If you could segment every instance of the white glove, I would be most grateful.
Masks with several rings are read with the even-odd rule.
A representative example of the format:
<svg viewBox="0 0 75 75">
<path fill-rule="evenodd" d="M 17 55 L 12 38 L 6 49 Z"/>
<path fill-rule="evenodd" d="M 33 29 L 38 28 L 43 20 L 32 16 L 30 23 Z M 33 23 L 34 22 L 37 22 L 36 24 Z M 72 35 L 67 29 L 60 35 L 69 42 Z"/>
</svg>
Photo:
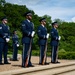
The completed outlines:
<svg viewBox="0 0 75 75">
<path fill-rule="evenodd" d="M 8 38 L 6 38 L 6 42 L 9 42 L 10 39 Z"/>
<path fill-rule="evenodd" d="M 48 39 L 49 38 L 49 34 L 48 32 L 46 38 Z"/>
<path fill-rule="evenodd" d="M 19 47 L 19 44 L 17 44 L 17 47 Z"/>
<path fill-rule="evenodd" d="M 62 39 L 61 38 L 61 36 L 59 36 L 58 40 Z"/>
<path fill-rule="evenodd" d="M 35 33 L 35 31 L 32 31 L 31 37 L 32 36 L 33 37 Z"/>
</svg>

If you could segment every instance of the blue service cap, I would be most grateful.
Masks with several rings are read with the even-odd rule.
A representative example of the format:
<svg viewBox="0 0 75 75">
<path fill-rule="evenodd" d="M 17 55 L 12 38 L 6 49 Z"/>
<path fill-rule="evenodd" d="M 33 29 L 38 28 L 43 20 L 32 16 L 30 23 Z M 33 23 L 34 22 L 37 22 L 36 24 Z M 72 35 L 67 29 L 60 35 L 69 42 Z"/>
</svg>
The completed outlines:
<svg viewBox="0 0 75 75">
<path fill-rule="evenodd" d="M 53 26 L 54 25 L 58 25 L 58 23 L 57 22 L 53 22 L 52 25 Z"/>
<path fill-rule="evenodd" d="M 29 10 L 29 12 L 27 12 L 23 15 L 26 16 L 32 16 L 32 14 Z"/>
<path fill-rule="evenodd" d="M 18 30 L 13 30 L 13 32 L 17 31 Z"/>
<path fill-rule="evenodd" d="M 45 18 L 41 18 L 39 21 L 39 22 L 43 21 L 47 21 L 46 20 Z"/>
<path fill-rule="evenodd" d="M 7 20 L 7 17 L 4 17 L 0 20 Z"/>
</svg>

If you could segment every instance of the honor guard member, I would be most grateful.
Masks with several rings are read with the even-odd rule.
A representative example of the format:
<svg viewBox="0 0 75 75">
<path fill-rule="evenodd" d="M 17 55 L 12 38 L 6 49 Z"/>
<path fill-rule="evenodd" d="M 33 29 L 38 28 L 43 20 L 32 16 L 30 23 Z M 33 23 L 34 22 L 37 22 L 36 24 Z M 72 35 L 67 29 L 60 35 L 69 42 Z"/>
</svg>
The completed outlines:
<svg viewBox="0 0 75 75">
<path fill-rule="evenodd" d="M 22 40 L 23 47 L 22 58 L 22 67 L 33 67 L 33 66 L 31 62 L 31 55 L 32 49 L 31 51 L 32 39 L 33 37 L 35 32 L 34 31 L 34 26 L 32 22 L 31 23 L 32 17 L 32 13 L 31 12 L 27 12 L 23 15 L 26 17 L 26 21 L 25 19 L 22 23 L 22 35 L 23 33 Z"/>
<path fill-rule="evenodd" d="M 6 25 L 7 23 L 8 22 L 6 17 L 2 18 L 2 24 L 0 24 L 0 65 L 2 65 L 3 64 L 2 61 L 2 52 L 4 56 L 4 64 L 6 64 L 10 64 L 7 59 L 8 46 L 8 43 L 10 39 L 9 27 Z"/>
<path fill-rule="evenodd" d="M 59 63 L 57 59 L 58 57 L 58 47 L 60 38 L 61 38 L 58 34 L 57 27 L 58 29 L 58 23 L 57 22 L 53 22 L 52 24 L 52 28 L 50 33 L 51 35 L 51 46 L 52 50 L 51 57 L 51 62 L 54 63 Z"/>
<path fill-rule="evenodd" d="M 16 29 L 13 33 L 12 39 L 13 43 L 13 56 L 12 60 L 15 61 L 19 60 L 17 58 L 17 57 L 19 44 L 19 38 L 17 34 L 17 33 Z"/>
<path fill-rule="evenodd" d="M 47 46 L 47 40 L 49 36 L 48 35 L 50 34 L 47 34 L 47 30 L 45 26 L 46 24 L 46 20 L 47 19 L 43 18 L 39 20 L 41 24 L 40 25 L 38 28 L 38 33 L 37 33 L 39 38 L 39 42 L 40 50 L 40 56 L 39 65 L 43 65 L 47 64 L 46 60 L 46 56 Z"/>
</svg>

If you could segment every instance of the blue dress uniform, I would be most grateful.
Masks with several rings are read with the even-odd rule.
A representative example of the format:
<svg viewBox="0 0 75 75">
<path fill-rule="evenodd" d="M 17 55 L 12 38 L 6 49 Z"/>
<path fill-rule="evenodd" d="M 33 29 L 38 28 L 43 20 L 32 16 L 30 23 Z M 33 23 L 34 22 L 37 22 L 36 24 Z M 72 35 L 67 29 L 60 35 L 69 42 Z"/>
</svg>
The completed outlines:
<svg viewBox="0 0 75 75">
<path fill-rule="evenodd" d="M 51 45 L 52 49 L 51 60 L 52 63 L 57 63 L 58 62 L 57 58 L 58 56 L 57 52 L 58 54 L 58 49 L 59 41 L 59 37 L 57 29 L 53 27 L 51 30 L 50 35 L 51 33 Z M 58 22 L 54 22 L 54 23 L 51 24 L 54 25 Z"/>
<path fill-rule="evenodd" d="M 22 42 L 23 46 L 22 59 L 22 67 L 25 67 L 26 59 L 28 57 L 28 53 L 30 45 L 30 42 L 32 42 L 31 39 L 32 41 L 31 33 L 32 35 L 32 31 L 34 31 L 34 26 L 32 22 L 29 20 L 27 19 L 23 21 L 22 24 L 22 35 L 23 33 Z M 33 50 L 30 50 L 29 58 L 28 65 L 28 66 L 32 66 L 31 59 L 31 51 Z"/>
<path fill-rule="evenodd" d="M 42 63 L 44 56 L 45 47 L 47 40 L 46 35 L 47 37 L 47 30 L 45 26 L 41 25 L 38 27 L 38 32 L 37 32 L 39 39 L 40 52 L 40 59 L 39 64 L 43 65 L 42 64 Z M 41 20 L 43 20 L 42 18 Z M 45 63 L 46 63 L 46 62 L 45 61 Z"/>
<path fill-rule="evenodd" d="M 17 61 L 18 48 L 19 44 L 19 38 L 17 34 L 13 34 L 12 38 L 13 44 L 13 61 Z"/>
<path fill-rule="evenodd" d="M 2 64 L 2 52 L 4 55 L 4 64 L 9 64 L 7 58 L 8 47 L 8 43 L 6 42 L 6 38 L 10 38 L 9 27 L 8 26 L 4 24 L 0 24 L 0 64 Z"/>
</svg>

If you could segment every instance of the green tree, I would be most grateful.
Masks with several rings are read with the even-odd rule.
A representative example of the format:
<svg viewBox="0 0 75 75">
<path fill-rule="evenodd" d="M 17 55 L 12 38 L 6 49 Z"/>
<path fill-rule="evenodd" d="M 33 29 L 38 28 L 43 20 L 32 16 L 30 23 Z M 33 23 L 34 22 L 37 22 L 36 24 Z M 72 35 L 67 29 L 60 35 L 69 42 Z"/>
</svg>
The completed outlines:
<svg viewBox="0 0 75 75">
<path fill-rule="evenodd" d="M 7 2 L 4 0 L 0 0 L 0 5 L 3 6 L 5 6 L 3 5 Z"/>
</svg>

